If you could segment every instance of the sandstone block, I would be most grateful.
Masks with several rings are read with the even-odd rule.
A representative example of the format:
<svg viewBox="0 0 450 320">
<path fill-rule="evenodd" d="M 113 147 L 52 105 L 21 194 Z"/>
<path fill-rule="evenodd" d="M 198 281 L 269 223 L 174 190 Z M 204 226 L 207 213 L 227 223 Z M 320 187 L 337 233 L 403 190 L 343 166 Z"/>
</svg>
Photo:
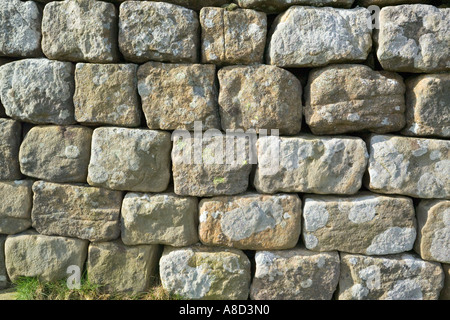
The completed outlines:
<svg viewBox="0 0 450 320">
<path fill-rule="evenodd" d="M 6 240 L 6 236 L 4 235 L 0 235 L 0 289 L 3 289 L 9 286 L 8 281 L 8 277 L 5 262 L 4 245 Z"/>
<path fill-rule="evenodd" d="M 22 129 L 20 122 L 13 120 L 0 118 L 0 180 L 11 180 L 20 179 L 21 175 L 19 161 L 19 150 L 21 141 Z"/>
<path fill-rule="evenodd" d="M 286 11 L 290 7 L 296 5 L 302 6 L 329 7 L 335 7 L 350 8 L 354 0 L 238 0 L 234 2 L 238 3 L 240 7 L 262 11 L 268 13 L 280 13 Z"/>
<path fill-rule="evenodd" d="M 445 276 L 444 287 L 441 292 L 440 299 L 441 300 L 450 300 L 450 265 L 448 264 L 442 264 Z"/>
<path fill-rule="evenodd" d="M 0 234 L 15 234 L 23 231 L 27 229 L 31 226 L 32 190 L 31 191 L 32 181 L 30 180 L 18 180 L 14 181 L 0 181 Z"/>
</svg>

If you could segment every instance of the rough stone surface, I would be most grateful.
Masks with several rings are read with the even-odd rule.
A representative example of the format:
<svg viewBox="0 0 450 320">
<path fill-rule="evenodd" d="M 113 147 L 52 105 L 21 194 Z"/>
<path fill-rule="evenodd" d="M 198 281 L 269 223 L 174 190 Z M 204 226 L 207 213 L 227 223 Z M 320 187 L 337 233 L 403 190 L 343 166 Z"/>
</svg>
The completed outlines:
<svg viewBox="0 0 450 320">
<path fill-rule="evenodd" d="M 149 245 L 127 246 L 123 244 L 121 240 L 116 240 L 111 242 L 107 242 L 91 243 L 88 250 L 87 271 L 90 281 L 101 286 L 101 290 L 107 291 L 115 293 L 120 292 L 135 294 L 148 291 L 150 285 L 156 276 L 156 269 L 160 255 L 160 249 L 158 245 Z"/>
<path fill-rule="evenodd" d="M 317 193 L 322 194 L 354 194 L 361 188 L 362 177 L 366 167 L 368 156 L 365 144 L 362 139 L 354 137 L 317 137 L 304 135 L 296 137 L 274 137 L 274 136 L 259 138 L 257 143 L 258 163 L 254 179 L 254 184 L 257 190 L 262 193 L 289 192 Z M 278 146 L 280 154 L 274 153 L 273 146 Z M 278 157 L 278 162 L 273 160 Z"/>
<path fill-rule="evenodd" d="M 368 168 L 368 178 L 366 183 L 369 189 L 378 193 L 399 194 L 407 195 L 418 198 L 450 198 L 450 141 L 433 139 L 414 138 L 386 135 L 374 135 L 369 139 L 370 151 L 370 156 Z"/>
<path fill-rule="evenodd" d="M 380 29 L 377 37 L 378 39 L 377 57 L 383 68 L 387 70 L 406 72 L 432 72 L 450 70 L 450 8 L 439 8 L 429 5 L 419 4 L 409 5 L 390 6 L 383 8 L 380 12 L 379 19 Z"/>
<path fill-rule="evenodd" d="M 44 9 L 42 23 L 42 49 L 47 58 L 69 61 L 81 61 L 105 63 L 118 60 L 117 33 L 117 15 L 116 10 L 113 4 L 107 2 L 92 0 L 67 0 L 63 1 L 57 1 L 48 3 Z"/>
<path fill-rule="evenodd" d="M 198 242 L 197 225 L 198 227 L 198 200 L 194 197 L 181 197 L 174 194 L 154 194 L 128 193 L 123 200 L 121 215 L 121 221 L 122 231 L 121 236 L 124 243 L 128 245 L 149 244 L 163 244 L 177 247 L 191 245 Z"/>
<path fill-rule="evenodd" d="M 405 100 L 404 96 L 405 88 L 402 77 L 395 73 L 382 71 L 374 71 L 367 66 L 355 64 L 351 65 L 336 65 L 330 66 L 310 72 L 305 94 L 305 116 L 307 124 L 314 134 L 337 134 L 365 130 L 381 133 L 397 131 L 403 128 L 405 124 Z"/>
<path fill-rule="evenodd" d="M 40 179 L 56 182 L 86 182 L 87 171 L 90 155 L 90 147 L 92 134 L 92 130 L 88 128 L 79 126 L 34 126 L 26 135 L 21 145 L 19 154 L 20 168 L 22 173 L 28 176 Z"/>
<path fill-rule="evenodd" d="M 421 260 L 418 256 L 410 254 L 402 254 L 374 257 L 341 253 L 341 269 L 338 293 L 337 295 L 339 300 L 437 300 L 440 292 L 443 286 L 444 279 L 444 275 L 440 264 Z"/>
<path fill-rule="evenodd" d="M 427 260 L 450 264 L 450 201 L 441 200 L 422 200 L 419 204 L 416 210 L 419 230 L 417 240 L 415 244 L 415 251 L 425 260 Z"/>
<path fill-rule="evenodd" d="M 443 300 L 450 300 L 450 265 L 448 264 L 442 264 L 443 270 L 444 270 L 445 278 L 444 287 L 441 292 L 440 299 Z"/>
<path fill-rule="evenodd" d="M 338 252 L 328 252 L 316 253 L 306 250 L 301 246 L 291 250 L 271 251 L 258 251 L 255 256 L 256 270 L 251 286 L 250 293 L 251 300 L 330 300 L 337 286 L 339 279 L 340 261 Z"/>
<path fill-rule="evenodd" d="M 406 82 L 407 89 L 406 94 L 406 127 L 402 133 L 415 136 L 434 136 L 448 138 L 450 137 L 450 74 L 434 74 L 422 75 L 408 79 Z"/>
<path fill-rule="evenodd" d="M 162 192 L 167 188 L 170 177 L 170 151 L 171 147 L 170 134 L 165 132 L 141 129 L 134 129 L 108 127 L 104 128 L 97 128 L 93 133 L 91 156 L 88 172 L 88 184 L 95 186 L 104 187 L 117 190 L 123 190 L 143 192 Z"/>
<path fill-rule="evenodd" d="M 142 106 L 147 122 L 147 126 L 152 129 L 174 130 L 179 129 L 194 130 L 194 121 L 201 121 L 205 130 L 213 128 L 220 129 L 220 123 L 217 102 L 218 91 L 216 81 L 216 67 L 212 65 L 190 64 L 171 64 L 155 62 L 149 62 L 138 68 L 138 89 L 142 102 Z"/>
<path fill-rule="evenodd" d="M 335 250 L 352 253 L 357 253 L 369 255 L 382 255 L 399 253 L 412 250 L 417 233 L 415 214 L 412 199 L 405 197 L 383 196 L 365 192 L 354 196 L 348 197 L 324 196 L 306 196 L 304 200 L 303 226 L 302 237 L 307 249 L 315 251 L 328 251 Z"/>
<path fill-rule="evenodd" d="M 203 140 L 180 135 L 173 138 L 172 159 L 172 168 L 174 184 L 174 192 L 179 195 L 199 196 L 232 195 L 244 192 L 247 190 L 251 170 L 252 166 L 249 162 L 248 157 L 244 159 L 239 159 L 240 156 L 249 156 L 249 148 L 248 143 L 242 153 L 236 152 L 231 153 L 226 150 L 227 138 L 223 136 L 210 136 L 207 139 L 206 134 Z M 238 144 L 244 139 L 238 138 L 232 138 L 228 140 Z M 232 154 L 234 156 L 239 153 L 237 158 L 230 159 Z"/>
<path fill-rule="evenodd" d="M 74 124 L 74 110 L 72 98 L 74 91 L 73 68 L 73 64 L 69 62 L 54 61 L 42 58 L 43 59 L 24 59 L 8 63 L 0 67 L 0 96 L 7 115 L 12 118 L 23 121 L 38 124 L 45 124 L 50 123 L 63 125 Z"/>
<path fill-rule="evenodd" d="M 202 246 L 193 246 L 179 249 L 166 246 L 159 264 L 161 280 L 163 287 L 171 293 L 175 293 L 186 299 L 223 300 L 245 300 L 248 298 L 251 275 L 250 274 L 250 261 L 242 251 L 234 249 L 213 248 Z"/>
<path fill-rule="evenodd" d="M 4 235 L 0 235 L 0 289 L 3 289 L 9 286 L 7 272 L 5 262 L 4 245 L 6 240 L 6 236 Z"/>
<path fill-rule="evenodd" d="M 261 195 L 257 194 L 248 194 L 232 197 L 216 197 L 201 200 L 199 207 L 200 214 L 199 235 L 201 241 L 204 245 L 215 246 L 224 246 L 252 250 L 265 250 L 288 249 L 295 247 L 299 239 L 301 228 L 301 216 L 302 208 L 300 198 L 294 194 Z"/>
<path fill-rule="evenodd" d="M 218 73 L 220 88 L 219 100 L 222 129 L 241 129 L 245 131 L 251 129 L 279 129 L 279 133 L 283 135 L 297 134 L 300 130 L 302 117 L 302 87 L 300 81 L 291 73 L 278 67 L 265 65 L 257 65 L 253 66 L 233 66 L 222 68 Z"/>
<path fill-rule="evenodd" d="M 41 37 L 41 23 L 42 15 L 39 8 L 35 2 L 31 1 L 8 0 L 2 2 L 0 9 L 0 56 L 23 57 L 35 57 L 43 55 L 40 47 Z"/>
<path fill-rule="evenodd" d="M 166 62 L 187 62 L 194 63 L 198 61 L 199 33 L 199 28 L 198 15 L 195 11 L 171 4 L 160 2 L 138 1 L 126 1 L 120 5 L 119 28 L 119 49 L 126 59 L 135 62 L 145 62 L 150 60 Z"/>
<path fill-rule="evenodd" d="M 34 231 L 25 231 L 24 233 L 8 236 L 5 243 L 6 268 L 10 279 L 13 282 L 22 276 L 29 277 L 35 277 L 44 282 L 60 280 L 68 277 L 67 271 L 69 266 L 79 266 L 82 275 L 83 268 L 87 253 L 88 241 L 84 240 L 62 237 L 40 235 Z"/>
<path fill-rule="evenodd" d="M 201 58 L 203 63 L 212 63 L 221 65 L 226 64 L 242 64 L 263 63 L 265 45 L 267 32 L 267 18 L 266 14 L 258 11 L 243 9 L 238 9 L 230 11 L 223 8 L 206 7 L 200 11 L 200 19 L 202 39 Z"/>
<path fill-rule="evenodd" d="M 75 118 L 77 122 L 87 125 L 92 125 L 107 124 L 128 127 L 136 127 L 140 125 L 141 121 L 141 116 L 139 99 L 137 91 L 137 80 L 136 76 L 137 66 L 133 64 L 95 64 L 77 63 L 75 71 L 75 81 L 76 87 L 73 99 L 75 108 Z"/>
<path fill-rule="evenodd" d="M 362 61 L 366 59 L 371 48 L 372 43 L 371 32 L 368 21 L 370 21 L 370 13 L 366 8 L 338 9 L 327 7 L 321 8 L 294 6 L 276 18 L 273 24 L 267 52 L 267 63 L 283 67 L 309 67 L 320 66 L 332 63 L 339 63 L 353 61 Z"/>
<path fill-rule="evenodd" d="M 120 224 L 119 220 L 122 198 L 122 192 L 92 187 L 59 184 L 40 181 L 33 184 L 34 201 L 31 215 L 33 228 L 41 234 L 72 237 L 94 241 L 106 241 L 117 239 L 120 233 Z"/>
<path fill-rule="evenodd" d="M 235 0 L 239 5 L 240 7 L 262 11 L 268 13 L 280 13 L 287 10 L 290 7 L 294 5 L 304 6 L 327 7 L 335 7 L 350 8 L 354 0 Z"/>
<path fill-rule="evenodd" d="M 13 180 L 20 179 L 21 175 L 19 161 L 19 151 L 21 140 L 22 129 L 20 122 L 13 120 L 0 118 L 0 180 Z"/>
<path fill-rule="evenodd" d="M 17 180 L 12 182 L 0 181 L 0 234 L 15 234 L 23 231 L 27 229 L 31 226 L 32 191 L 31 188 L 32 184 L 32 180 Z"/>
</svg>

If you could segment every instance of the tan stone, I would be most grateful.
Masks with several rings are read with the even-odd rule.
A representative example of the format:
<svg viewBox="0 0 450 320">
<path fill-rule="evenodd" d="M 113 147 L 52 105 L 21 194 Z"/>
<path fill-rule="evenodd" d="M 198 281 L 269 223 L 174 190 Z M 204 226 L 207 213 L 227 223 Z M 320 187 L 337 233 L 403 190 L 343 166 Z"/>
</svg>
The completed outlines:
<svg viewBox="0 0 450 320">
<path fill-rule="evenodd" d="M 8 119 L 0 119 L 0 180 L 13 180 L 20 179 L 21 175 L 19 161 L 19 150 L 21 141 L 22 129 L 20 122 L 14 120 Z"/>
<path fill-rule="evenodd" d="M 31 219 L 32 197 L 33 197 L 31 187 L 33 182 L 30 180 L 18 180 L 9 182 L 5 181 L 0 181 L 0 234 L 15 234 L 23 231 L 27 229 L 31 226 Z"/>
</svg>

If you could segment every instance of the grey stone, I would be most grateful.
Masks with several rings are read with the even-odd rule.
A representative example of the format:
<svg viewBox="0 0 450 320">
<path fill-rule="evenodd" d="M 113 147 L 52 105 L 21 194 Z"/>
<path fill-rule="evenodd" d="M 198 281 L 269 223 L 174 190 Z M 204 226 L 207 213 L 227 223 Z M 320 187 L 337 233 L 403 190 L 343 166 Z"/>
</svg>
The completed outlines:
<svg viewBox="0 0 450 320">
<path fill-rule="evenodd" d="M 33 182 L 30 180 L 18 180 L 9 182 L 5 181 L 0 181 L 0 234 L 15 234 L 23 231 L 27 229 L 31 226 L 32 190 L 31 187 Z"/>
<path fill-rule="evenodd" d="M 0 235 L 0 289 L 3 289 L 9 287 L 8 278 L 5 262 L 4 245 L 6 240 L 6 236 L 4 235 Z"/>
<path fill-rule="evenodd" d="M 4 119 L 0 118 L 0 180 L 13 180 L 20 179 L 21 175 L 19 161 L 19 150 L 21 141 L 22 129 L 20 122 L 14 120 L 8 119 Z"/>
</svg>

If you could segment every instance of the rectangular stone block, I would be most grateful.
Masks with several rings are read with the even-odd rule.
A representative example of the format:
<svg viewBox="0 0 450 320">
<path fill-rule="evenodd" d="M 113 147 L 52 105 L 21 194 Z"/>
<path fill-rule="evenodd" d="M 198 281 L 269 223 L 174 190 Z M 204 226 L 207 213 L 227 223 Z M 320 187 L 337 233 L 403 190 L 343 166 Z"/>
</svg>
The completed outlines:
<svg viewBox="0 0 450 320">
<path fill-rule="evenodd" d="M 207 7 L 200 10 L 201 37 L 202 41 L 201 55 L 202 63 L 212 63 L 220 65 L 229 64 L 240 64 L 263 63 L 264 53 L 267 31 L 267 17 L 265 13 L 247 9 L 238 9 L 228 10 L 224 8 Z"/>
<path fill-rule="evenodd" d="M 0 289 L 3 289 L 9 286 L 8 279 L 8 277 L 5 262 L 4 246 L 6 239 L 6 235 L 0 235 Z"/>
<path fill-rule="evenodd" d="M 128 193 L 125 197 L 122 204 L 121 219 L 121 237 L 123 242 L 127 245 L 150 244 L 161 244 L 179 247 L 193 244 L 198 242 L 198 202 L 196 197 L 181 197 L 171 193 L 165 194 L 154 194 Z"/>
<path fill-rule="evenodd" d="M 271 28 L 266 56 L 266 63 L 283 67 L 309 67 L 322 66 L 331 63 L 339 63 L 355 61 L 364 61 L 370 52 L 372 44 L 372 35 L 370 13 L 366 8 L 343 9 L 337 9 L 329 7 L 322 8 L 294 6 L 276 18 Z"/>
<path fill-rule="evenodd" d="M 232 197 L 215 197 L 201 200 L 199 207 L 200 214 L 199 235 L 202 244 L 210 246 L 223 246 L 251 250 L 266 250 L 289 249 L 295 247 L 299 239 L 301 228 L 301 219 L 302 207 L 300 198 L 294 194 L 261 195 L 257 194 L 245 194 Z"/>
<path fill-rule="evenodd" d="M 0 118 L 0 180 L 13 180 L 20 179 L 21 175 L 19 161 L 19 150 L 21 141 L 22 129 L 20 122 L 13 120 Z"/>
<path fill-rule="evenodd" d="M 307 195 L 304 199 L 303 227 L 302 236 L 307 249 L 315 251 L 329 251 L 336 250 L 351 253 L 357 253 L 369 255 L 382 255 L 399 253 L 412 250 L 416 236 L 416 219 L 412 199 L 398 196 L 383 196 L 365 192 L 349 197 L 323 196 Z"/>
<path fill-rule="evenodd" d="M 26 135 L 20 147 L 19 158 L 21 172 L 28 176 L 49 181 L 58 182 L 86 182 L 88 164 L 89 164 L 92 129 L 80 126 L 34 126 Z"/>
<path fill-rule="evenodd" d="M 255 257 L 256 269 L 250 290 L 250 296 L 252 300 L 331 300 L 336 289 L 339 279 L 340 261 L 338 252 L 329 252 L 315 253 L 304 249 L 304 247 L 297 247 L 291 250 L 269 251 L 257 251 Z"/>
<path fill-rule="evenodd" d="M 271 136 L 259 138 L 257 143 L 258 163 L 255 174 L 254 181 L 255 188 L 261 193 L 289 192 L 315 193 L 322 194 L 355 194 L 361 187 L 363 174 L 366 168 L 368 155 L 364 141 L 356 137 L 317 137 L 308 135 L 293 137 L 279 137 Z"/>
<path fill-rule="evenodd" d="M 348 64 L 350 65 L 334 65 L 319 69 L 315 69 L 309 73 L 309 78 L 305 93 L 305 116 L 307 124 L 314 134 L 336 134 L 359 131 L 369 131 L 379 133 L 384 133 L 398 131 L 404 127 L 405 123 L 405 87 L 402 77 L 395 73 L 382 71 L 375 71 L 364 65 Z"/>
<path fill-rule="evenodd" d="M 235 1 L 240 7 L 262 11 L 268 13 L 280 13 L 286 11 L 290 7 L 295 5 L 302 6 L 330 7 L 335 7 L 350 8 L 354 1 L 355 0 L 237 0 Z"/>
<path fill-rule="evenodd" d="M 171 146 L 170 133 L 166 132 L 142 129 L 132 129 L 112 127 L 96 128 L 93 133 L 92 144 L 91 157 L 88 169 L 88 183 L 93 186 L 102 187 L 117 190 L 122 190 L 142 192 L 162 192 L 167 188 L 170 177 L 170 152 Z"/>
<path fill-rule="evenodd" d="M 0 181 L 0 234 L 15 234 L 23 231 L 27 229 L 31 226 L 31 218 L 32 198 L 33 196 L 31 187 L 32 187 L 33 180 L 18 180 L 9 182 L 5 181 Z"/>
<path fill-rule="evenodd" d="M 93 125 L 106 124 L 127 127 L 136 127 L 140 126 L 141 118 L 140 104 L 137 89 L 137 81 L 136 77 L 137 65 L 131 64 L 100 64 L 78 63 L 75 70 L 75 91 L 73 99 L 75 108 L 75 117 L 76 121 L 85 125 Z"/>
<path fill-rule="evenodd" d="M 345 253 L 341 253 L 341 270 L 337 296 L 338 300 L 437 300 L 444 283 L 444 276 L 443 271 L 439 263 L 423 261 L 417 255 L 409 254 L 400 254 L 376 257 L 370 257 L 362 255 L 357 255 Z"/>
<path fill-rule="evenodd" d="M 107 241 L 117 239 L 120 234 L 120 223 L 119 218 L 122 199 L 122 192 L 78 185 L 70 185 L 51 183 L 42 181 L 34 182 L 33 188 L 34 196 L 33 203 L 33 207 L 31 215 L 33 228 L 37 230 L 40 234 L 64 236 L 85 239 L 91 241 Z"/>
<path fill-rule="evenodd" d="M 374 135 L 369 139 L 370 151 L 370 156 L 368 168 L 368 177 L 366 184 L 370 190 L 380 193 L 409 195 L 418 198 L 450 198 L 450 141 L 433 139 L 413 138 L 388 135 Z"/>
<path fill-rule="evenodd" d="M 218 88 L 216 81 L 216 67 L 212 65 L 190 64 L 171 64 L 155 62 L 149 62 L 139 67 L 137 75 L 138 77 L 138 89 L 142 102 L 142 106 L 147 122 L 147 126 L 152 129 L 174 130 L 179 129 L 194 130 L 194 121 L 201 121 L 205 130 L 213 128 L 220 129 L 220 122 L 217 102 Z"/>
</svg>

